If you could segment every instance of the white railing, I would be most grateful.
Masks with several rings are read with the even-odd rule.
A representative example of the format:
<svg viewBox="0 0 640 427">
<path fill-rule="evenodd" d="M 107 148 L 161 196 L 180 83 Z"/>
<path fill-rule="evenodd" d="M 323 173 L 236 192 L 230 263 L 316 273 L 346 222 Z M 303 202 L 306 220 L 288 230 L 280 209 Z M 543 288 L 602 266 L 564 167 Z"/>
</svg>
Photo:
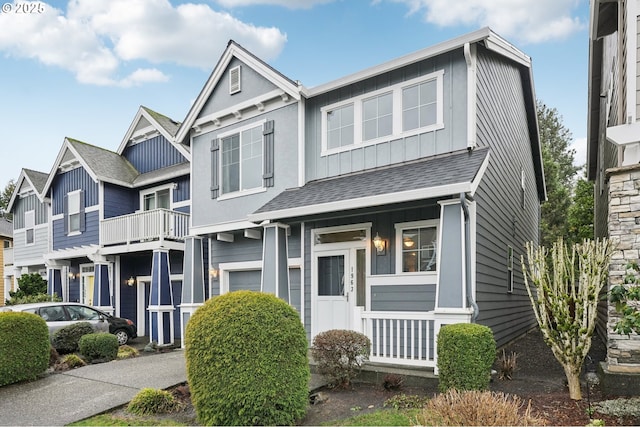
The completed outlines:
<svg viewBox="0 0 640 427">
<path fill-rule="evenodd" d="M 371 341 L 371 352 L 369 360 L 373 362 L 390 363 L 413 366 L 436 367 L 436 317 L 433 312 L 370 312 L 360 311 L 356 315 L 356 321 L 361 318 L 362 331 Z"/>
<path fill-rule="evenodd" d="M 139 212 L 132 214 L 111 218 L 101 221 L 100 226 L 100 235 L 101 245 L 126 244 L 156 240 L 183 240 L 189 231 L 189 214 L 163 209 L 155 209 L 155 210 Z"/>
<path fill-rule="evenodd" d="M 13 248 L 4 248 L 3 257 L 5 266 L 13 265 L 14 261 L 14 253 Z"/>
</svg>

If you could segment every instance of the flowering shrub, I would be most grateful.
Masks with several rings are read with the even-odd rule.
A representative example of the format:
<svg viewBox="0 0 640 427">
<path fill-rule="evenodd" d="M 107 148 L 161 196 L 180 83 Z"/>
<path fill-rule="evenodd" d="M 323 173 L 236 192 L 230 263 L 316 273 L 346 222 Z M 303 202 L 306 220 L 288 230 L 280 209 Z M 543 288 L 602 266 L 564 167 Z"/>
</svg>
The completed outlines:
<svg viewBox="0 0 640 427">
<path fill-rule="evenodd" d="M 312 355 L 317 364 L 319 373 L 327 377 L 333 387 L 348 387 L 360 371 L 364 362 L 368 360 L 371 344 L 369 338 L 362 334 L 354 331 L 344 330 L 329 330 L 316 335 L 313 341 L 312 348 Z"/>
</svg>

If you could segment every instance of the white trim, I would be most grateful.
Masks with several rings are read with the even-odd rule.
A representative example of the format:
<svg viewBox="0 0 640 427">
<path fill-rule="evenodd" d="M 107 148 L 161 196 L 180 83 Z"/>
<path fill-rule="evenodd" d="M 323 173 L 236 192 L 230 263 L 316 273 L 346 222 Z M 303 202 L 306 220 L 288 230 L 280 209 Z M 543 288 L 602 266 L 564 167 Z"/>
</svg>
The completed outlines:
<svg viewBox="0 0 640 427">
<path fill-rule="evenodd" d="M 67 226 L 67 236 L 79 235 L 82 234 L 81 227 L 81 222 L 80 215 L 87 211 L 85 207 L 84 211 L 81 207 L 83 204 L 81 200 L 83 193 L 82 188 L 77 190 L 71 191 L 66 193 L 67 201 L 67 209 L 65 221 Z M 71 228 L 71 219 L 72 215 L 78 215 L 78 229 L 76 230 Z M 71 200 L 71 196 L 77 196 L 77 211 L 72 209 Z"/>
<path fill-rule="evenodd" d="M 416 273 L 403 273 L 393 274 L 375 275 L 367 276 L 366 280 L 369 286 L 393 286 L 416 285 L 436 285 L 437 277 L 436 272 L 429 273 L 421 272 Z"/>
<path fill-rule="evenodd" d="M 637 103 L 638 97 L 637 88 L 638 68 L 637 64 L 638 60 L 637 48 L 638 30 L 638 13 L 637 9 L 638 5 L 638 1 L 627 1 L 626 7 L 627 9 L 627 15 L 626 19 L 627 25 L 626 48 L 626 74 L 626 90 L 627 92 L 625 97 L 627 117 L 625 119 L 627 123 L 636 121 L 638 117 L 638 108 Z"/>
<path fill-rule="evenodd" d="M 35 245 L 36 241 L 35 222 L 35 210 L 24 211 L 24 247 Z M 30 229 L 32 232 L 32 241 L 30 242 L 27 241 L 28 232 Z M 27 218 L 28 214 L 31 218 L 31 226 L 27 226 Z"/>
<path fill-rule="evenodd" d="M 264 187 L 256 187 L 256 188 L 245 190 L 241 190 L 228 193 L 220 195 L 217 199 L 219 201 L 234 199 L 240 197 L 262 193 L 268 190 Z"/>
<path fill-rule="evenodd" d="M 144 196 L 151 194 L 155 194 L 156 201 L 156 205 L 153 210 L 158 209 L 157 204 L 157 192 L 165 190 L 169 190 L 169 205 L 168 209 L 172 211 L 174 206 L 173 202 L 173 198 L 174 186 L 171 182 L 167 184 L 164 184 L 159 186 L 153 187 L 148 188 L 140 191 L 139 194 L 139 205 L 141 211 L 145 211 L 144 200 Z"/>
<path fill-rule="evenodd" d="M 200 235 L 212 234 L 222 232 L 235 231 L 250 228 L 256 228 L 261 226 L 257 224 L 246 220 L 244 221 L 237 221 L 221 223 L 214 225 L 195 226 L 191 225 L 190 230 L 190 234 L 195 236 Z"/>
<path fill-rule="evenodd" d="M 352 98 L 325 106 L 321 108 L 321 156 L 326 156 L 359 148 L 374 145 L 392 140 L 430 132 L 444 128 L 444 118 L 443 109 L 444 100 L 443 87 L 444 69 L 429 74 L 398 83 L 381 89 L 359 95 Z M 406 88 L 427 82 L 436 80 L 436 120 L 434 124 L 404 131 L 402 122 L 403 114 L 402 91 Z M 362 104 L 365 101 L 388 93 L 392 94 L 392 113 L 393 117 L 391 134 L 364 141 L 362 134 L 363 118 Z M 329 112 L 349 105 L 353 105 L 354 115 L 353 119 L 354 127 L 353 144 L 334 148 L 328 148 L 327 116 Z"/>
<path fill-rule="evenodd" d="M 476 145 L 476 136 L 477 94 L 477 74 L 476 76 L 477 67 L 476 44 L 465 43 L 464 48 L 464 54 L 467 65 L 467 149 L 474 149 Z"/>
<path fill-rule="evenodd" d="M 436 249 L 436 267 L 435 271 L 429 272 L 420 271 L 412 272 L 404 272 L 403 269 L 402 256 L 403 252 L 402 231 L 406 229 L 415 228 L 435 228 L 437 239 L 440 233 L 439 229 L 441 228 L 440 219 L 428 219 L 430 220 L 425 220 L 397 223 L 394 224 L 395 232 L 395 244 L 396 252 L 395 257 L 396 261 L 395 270 L 396 275 L 403 277 L 409 277 L 413 276 L 422 277 L 427 277 L 431 276 L 430 282 L 436 283 L 438 277 L 439 265 L 440 267 L 439 260 L 441 249 L 441 244 L 438 240 L 438 245 Z"/>
<path fill-rule="evenodd" d="M 299 103 L 298 114 L 298 184 L 299 188 L 305 185 L 306 179 L 305 156 L 305 134 L 306 126 L 305 128 L 306 118 L 306 98 L 301 98 Z"/>
<path fill-rule="evenodd" d="M 229 292 L 229 273 L 239 271 L 262 271 L 263 265 L 263 260 L 258 260 L 256 261 L 233 262 L 225 263 L 219 263 L 218 266 L 219 273 L 218 277 L 219 281 L 219 289 L 220 295 L 224 294 Z"/>
</svg>

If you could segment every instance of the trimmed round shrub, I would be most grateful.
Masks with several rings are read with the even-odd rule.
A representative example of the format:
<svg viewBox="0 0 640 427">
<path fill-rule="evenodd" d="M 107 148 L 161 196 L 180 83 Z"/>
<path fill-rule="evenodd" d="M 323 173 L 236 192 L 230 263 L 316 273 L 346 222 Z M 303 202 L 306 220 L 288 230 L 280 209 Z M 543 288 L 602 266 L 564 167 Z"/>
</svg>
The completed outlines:
<svg viewBox="0 0 640 427">
<path fill-rule="evenodd" d="M 291 425 L 305 416 L 308 399 L 308 383 L 310 375 L 307 352 L 308 344 L 305 331 L 298 312 L 283 300 L 266 293 L 237 290 L 209 300 L 193 314 L 186 327 L 185 340 L 185 351 L 188 381 L 192 400 L 199 422 L 205 425 Z"/>
<path fill-rule="evenodd" d="M 64 354 L 73 353 L 79 351 L 79 342 L 81 337 L 94 332 L 93 328 L 89 322 L 79 322 L 63 327 L 55 332 L 52 337 L 52 344 L 59 354 Z"/>
<path fill-rule="evenodd" d="M 110 361 L 116 359 L 119 346 L 117 338 L 114 335 L 104 332 L 83 335 L 80 339 L 79 344 L 79 352 L 91 362 L 98 361 Z"/>
<path fill-rule="evenodd" d="M 437 364 L 439 372 L 439 390 L 445 392 L 450 389 L 463 390 L 487 390 L 490 381 L 491 369 L 496 356 L 496 345 L 491 329 L 483 325 L 462 323 L 446 325 L 440 329 L 437 340 L 437 351 L 438 359 Z"/>
<path fill-rule="evenodd" d="M 50 345 L 48 328 L 45 321 L 39 316 L 31 313 L 21 312 L 0 312 L 0 360 L 0 386 L 26 380 L 36 379 L 41 374 L 46 371 L 49 365 L 50 353 Z"/>
<path fill-rule="evenodd" d="M 127 411 L 137 415 L 147 415 L 163 413 L 169 413 L 174 412 L 180 408 L 180 404 L 176 399 L 173 394 L 168 391 L 150 388 L 143 388 L 129 403 L 127 407 Z"/>
<path fill-rule="evenodd" d="M 332 386 L 345 388 L 349 387 L 352 381 L 359 373 L 363 364 L 369 358 L 371 343 L 368 337 L 356 331 L 335 329 L 322 332 L 316 335 L 313 341 L 312 350 L 312 356 L 316 363 L 319 373 L 326 377 Z"/>
</svg>

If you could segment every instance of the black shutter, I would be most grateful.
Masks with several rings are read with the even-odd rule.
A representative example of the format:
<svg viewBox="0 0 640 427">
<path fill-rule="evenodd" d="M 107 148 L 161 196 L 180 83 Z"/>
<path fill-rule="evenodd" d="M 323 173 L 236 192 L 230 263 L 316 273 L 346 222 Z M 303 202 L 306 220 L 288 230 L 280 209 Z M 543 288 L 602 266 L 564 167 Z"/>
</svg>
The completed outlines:
<svg viewBox="0 0 640 427">
<path fill-rule="evenodd" d="M 214 199 L 218 198 L 219 192 L 219 139 L 212 139 L 211 144 L 211 198 Z"/>
<path fill-rule="evenodd" d="M 69 226 L 68 228 L 69 223 L 68 202 L 68 195 L 64 195 L 63 200 L 63 216 L 64 230 L 64 234 L 67 235 L 69 231 Z"/>
<path fill-rule="evenodd" d="M 264 139 L 263 137 L 264 147 L 264 158 L 263 156 L 264 164 L 263 183 L 264 187 L 273 187 L 274 185 L 274 120 L 265 122 L 263 131 Z"/>
<path fill-rule="evenodd" d="M 84 233 L 85 229 L 85 202 L 84 198 L 85 196 L 84 191 L 80 191 L 79 194 L 79 231 Z"/>
</svg>

